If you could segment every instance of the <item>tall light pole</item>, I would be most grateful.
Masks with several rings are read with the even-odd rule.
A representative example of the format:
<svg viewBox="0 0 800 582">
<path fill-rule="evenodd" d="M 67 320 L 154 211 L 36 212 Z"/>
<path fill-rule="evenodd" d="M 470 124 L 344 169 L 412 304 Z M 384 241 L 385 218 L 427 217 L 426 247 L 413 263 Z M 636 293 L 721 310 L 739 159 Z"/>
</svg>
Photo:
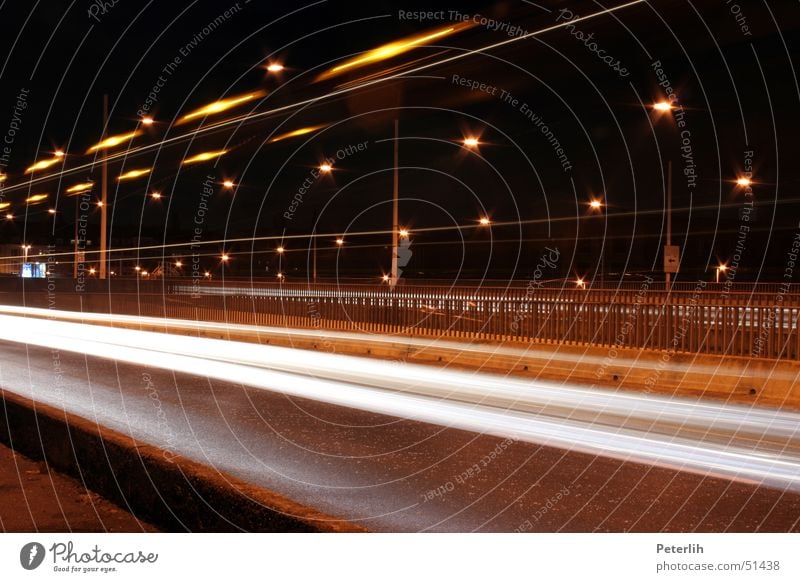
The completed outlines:
<svg viewBox="0 0 800 582">
<path fill-rule="evenodd" d="M 107 278 L 107 224 L 108 214 L 107 167 L 106 155 L 104 155 L 101 168 L 101 203 L 100 207 L 101 213 L 100 240 L 100 266 L 99 277 L 102 281 Z M 104 93 L 103 100 L 103 137 L 107 134 L 108 113 L 108 95 Z"/>
<path fill-rule="evenodd" d="M 398 276 L 398 255 L 399 251 L 398 247 L 399 239 L 399 120 L 395 118 L 394 123 L 395 136 L 394 141 L 394 165 L 393 184 L 392 227 L 392 248 L 391 279 L 389 282 L 392 287 L 397 284 Z"/>
</svg>

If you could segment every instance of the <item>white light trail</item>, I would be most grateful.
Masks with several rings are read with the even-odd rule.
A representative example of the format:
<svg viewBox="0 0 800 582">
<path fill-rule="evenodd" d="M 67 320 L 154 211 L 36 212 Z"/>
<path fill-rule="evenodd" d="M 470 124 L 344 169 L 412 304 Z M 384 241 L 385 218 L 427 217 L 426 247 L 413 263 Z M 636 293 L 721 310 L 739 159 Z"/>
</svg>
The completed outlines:
<svg viewBox="0 0 800 582">
<path fill-rule="evenodd" d="M 88 332 L 85 324 L 0 314 L 0 339 L 150 366 L 242 384 L 279 393 L 367 411 L 599 455 L 743 481 L 800 490 L 800 446 L 796 434 L 800 421 L 800 414 L 740 406 L 571 387 L 538 381 L 526 381 L 487 374 L 444 370 L 426 366 L 315 352 L 311 359 L 305 350 L 98 326 Z M 144 318 L 104 315 L 106 323 L 132 325 Z M 99 317 L 85 313 L 72 315 L 81 319 Z M 57 318 L 64 313 L 41 310 Z"/>
</svg>

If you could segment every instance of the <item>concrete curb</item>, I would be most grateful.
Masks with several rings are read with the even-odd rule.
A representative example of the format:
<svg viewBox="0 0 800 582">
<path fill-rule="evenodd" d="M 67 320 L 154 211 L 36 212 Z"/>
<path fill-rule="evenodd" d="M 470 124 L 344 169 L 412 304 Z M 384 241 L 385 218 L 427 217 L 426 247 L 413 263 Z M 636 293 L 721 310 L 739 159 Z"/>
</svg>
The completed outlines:
<svg viewBox="0 0 800 582">
<path fill-rule="evenodd" d="M 278 494 L 254 486 L 194 461 L 137 441 L 133 438 L 80 417 L 0 389 L 4 412 L 0 422 L 0 440 L 19 452 L 37 460 L 43 460 L 51 467 L 81 480 L 86 487 L 102 495 L 164 531 L 251 532 L 363 532 L 363 528 L 292 501 Z"/>
</svg>

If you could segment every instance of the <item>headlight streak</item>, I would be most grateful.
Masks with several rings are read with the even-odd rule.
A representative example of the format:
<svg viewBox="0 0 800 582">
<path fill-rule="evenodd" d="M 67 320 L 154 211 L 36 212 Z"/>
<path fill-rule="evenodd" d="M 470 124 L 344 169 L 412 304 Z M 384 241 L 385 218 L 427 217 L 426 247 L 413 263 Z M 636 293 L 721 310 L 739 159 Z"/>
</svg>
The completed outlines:
<svg viewBox="0 0 800 582">
<path fill-rule="evenodd" d="M 449 63 L 499 48 L 509 44 L 538 36 L 574 24 L 617 12 L 641 3 L 646 0 L 633 0 L 627 3 L 604 9 L 597 12 L 559 23 L 522 35 L 503 40 L 480 48 L 455 54 L 439 61 L 423 64 L 417 67 L 381 78 L 372 80 L 359 85 L 332 91 L 324 95 L 313 97 L 294 103 L 268 110 L 236 117 L 196 129 L 185 134 L 109 156 L 105 158 L 107 162 L 162 148 L 169 144 L 177 143 L 194 138 L 198 135 L 261 118 L 265 118 L 310 105 L 383 82 L 398 79 Z M 41 177 L 10 186 L 5 191 L 13 191 L 31 187 L 35 183 L 53 179 L 60 176 L 76 173 L 93 168 L 98 161 L 93 161 L 59 173 Z"/>
<path fill-rule="evenodd" d="M 441 370 L 426 366 L 395 363 L 334 354 L 313 353 L 313 370 L 309 370 L 309 352 L 296 349 L 105 327 L 94 327 L 88 335 L 84 324 L 0 315 L 0 339 L 112 359 L 228 381 L 293 396 L 502 437 L 512 437 L 539 444 L 737 480 L 800 490 L 800 458 L 796 436 L 800 415 L 781 411 L 632 394 L 618 394 L 584 388 L 567 388 L 544 382 L 530 382 L 485 374 Z M 704 440 L 686 437 L 693 431 L 674 431 L 677 424 L 696 428 Z M 132 324 L 141 318 L 109 316 L 108 322 Z M 621 429 L 620 418 L 631 416 L 636 421 Z"/>
</svg>

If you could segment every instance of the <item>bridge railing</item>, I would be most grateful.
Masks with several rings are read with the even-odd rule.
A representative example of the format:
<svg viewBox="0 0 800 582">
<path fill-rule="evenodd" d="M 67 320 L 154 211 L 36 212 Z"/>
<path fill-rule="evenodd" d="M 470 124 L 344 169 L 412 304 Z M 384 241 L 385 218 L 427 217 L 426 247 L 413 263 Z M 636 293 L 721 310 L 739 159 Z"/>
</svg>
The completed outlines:
<svg viewBox="0 0 800 582">
<path fill-rule="evenodd" d="M 609 290 L 555 289 L 535 286 L 519 287 L 453 287 L 430 285 L 387 286 L 327 283 L 311 285 L 301 283 L 251 285 L 245 281 L 194 285 L 189 281 L 113 282 L 102 291 L 96 284 L 76 293 L 71 280 L 16 282 L 14 288 L 0 283 L 0 303 L 60 309 L 258 325 L 296 327 L 464 339 L 480 341 L 511 341 L 605 347 L 609 349 L 634 348 L 674 352 L 800 360 L 800 336 L 798 326 L 800 295 L 795 288 L 777 286 L 769 291 L 754 288 L 749 291 L 710 290 L 707 284 L 696 283 L 692 289 L 667 292 L 643 281 L 636 289 Z"/>
</svg>

